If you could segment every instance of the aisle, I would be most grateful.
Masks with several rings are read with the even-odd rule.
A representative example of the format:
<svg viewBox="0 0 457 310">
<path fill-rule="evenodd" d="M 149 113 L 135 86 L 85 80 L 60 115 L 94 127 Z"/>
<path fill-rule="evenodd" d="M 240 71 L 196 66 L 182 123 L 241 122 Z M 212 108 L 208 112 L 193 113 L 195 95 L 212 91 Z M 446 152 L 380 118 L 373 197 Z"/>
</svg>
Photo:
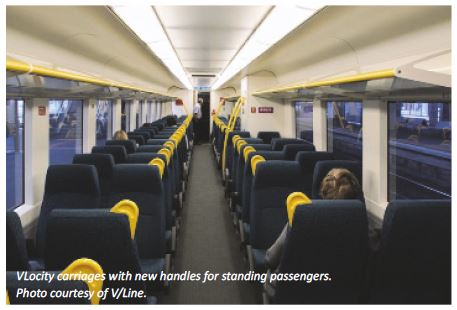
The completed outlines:
<svg viewBox="0 0 457 310">
<path fill-rule="evenodd" d="M 247 272 L 247 267 L 240 253 L 239 242 L 234 230 L 227 207 L 221 182 L 220 173 L 216 168 L 209 144 L 194 146 L 192 165 L 183 217 L 182 229 L 179 236 L 177 257 L 176 257 L 174 273 L 188 271 L 204 274 L 207 270 L 214 273 L 235 272 Z M 257 303 L 259 294 L 253 284 L 236 282 L 229 283 L 217 281 L 209 283 L 183 282 L 174 283 L 170 291 L 170 295 L 161 297 L 162 303 L 173 304 L 238 304 Z"/>
</svg>

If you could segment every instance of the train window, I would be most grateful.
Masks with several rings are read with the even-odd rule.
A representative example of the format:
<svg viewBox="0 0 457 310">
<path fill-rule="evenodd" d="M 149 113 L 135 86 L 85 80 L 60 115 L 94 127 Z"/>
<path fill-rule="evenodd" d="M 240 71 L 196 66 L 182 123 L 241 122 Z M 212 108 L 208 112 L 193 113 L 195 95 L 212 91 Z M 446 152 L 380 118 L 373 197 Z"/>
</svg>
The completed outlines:
<svg viewBox="0 0 457 310">
<path fill-rule="evenodd" d="M 112 114 L 112 108 L 113 102 L 110 100 L 98 100 L 97 104 L 96 115 L 96 145 L 101 146 L 105 144 L 106 140 L 111 138 L 112 133 L 112 123 L 113 119 Z"/>
<path fill-rule="evenodd" d="M 450 103 L 392 102 L 389 105 L 389 143 L 388 147 L 389 161 L 389 174 L 388 178 L 389 200 L 404 199 L 451 199 L 451 111 Z"/>
<path fill-rule="evenodd" d="M 74 154 L 82 153 L 82 110 L 83 104 L 82 100 L 49 100 L 49 123 L 50 127 L 49 132 L 49 160 L 50 164 L 71 164 Z"/>
<path fill-rule="evenodd" d="M 336 159 L 340 159 L 355 160 L 362 161 L 362 102 L 327 102 L 327 141 L 328 151 L 334 153 Z"/>
<path fill-rule="evenodd" d="M 126 132 L 129 131 L 130 125 L 130 103 L 123 101 L 122 100 L 121 109 L 121 129 Z"/>
<path fill-rule="evenodd" d="M 308 102 L 296 101 L 294 103 L 295 113 L 296 135 L 297 138 L 301 138 L 308 141 L 312 143 L 313 141 L 313 102 Z"/>
<path fill-rule="evenodd" d="M 8 181 L 6 184 L 6 205 L 7 209 L 13 209 L 24 203 L 24 100 L 7 99 L 6 112 L 6 177 Z"/>
</svg>

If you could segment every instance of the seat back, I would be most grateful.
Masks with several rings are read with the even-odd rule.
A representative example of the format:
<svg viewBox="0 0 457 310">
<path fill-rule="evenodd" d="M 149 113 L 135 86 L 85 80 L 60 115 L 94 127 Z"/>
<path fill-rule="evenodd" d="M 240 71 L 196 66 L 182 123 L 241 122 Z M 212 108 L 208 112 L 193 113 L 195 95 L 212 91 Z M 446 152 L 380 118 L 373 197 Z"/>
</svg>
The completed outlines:
<svg viewBox="0 0 457 310">
<path fill-rule="evenodd" d="M 7 211 L 6 214 L 6 271 L 22 271 L 29 270 L 28 257 L 25 239 L 22 226 L 21 221 L 17 213 L 13 211 Z"/>
<path fill-rule="evenodd" d="M 248 143 L 246 144 L 240 148 L 240 154 L 233 145 L 231 151 L 232 153 L 230 157 L 231 159 L 230 168 L 230 174 L 233 184 L 234 182 L 234 188 L 236 192 L 240 189 L 236 187 L 236 185 L 241 175 L 237 172 L 242 171 L 242 167 L 241 170 L 240 169 L 240 165 L 244 164 L 244 160 L 243 156 L 239 156 L 243 154 L 244 147 L 248 145 L 260 143 L 264 143 L 261 139 L 253 138 L 244 138 L 242 139 Z"/>
<path fill-rule="evenodd" d="M 286 160 L 295 160 L 296 158 L 297 153 L 303 151 L 315 151 L 315 148 L 313 144 L 288 144 L 283 147 L 284 158 Z"/>
<path fill-rule="evenodd" d="M 380 248 L 377 256 L 374 270 L 373 283 L 370 290 L 370 302 L 388 304 L 451 304 L 451 200 L 398 200 L 389 203 L 384 216 Z"/>
<path fill-rule="evenodd" d="M 235 161 L 234 157 L 238 154 L 235 154 L 233 144 L 233 138 L 236 134 L 237 135 L 241 137 L 248 138 L 250 137 L 250 132 L 246 131 L 233 131 L 228 134 L 227 146 L 226 153 L 226 166 L 229 170 L 231 175 L 232 175 L 233 167 L 234 169 L 233 164 Z"/>
<path fill-rule="evenodd" d="M 127 153 L 125 149 L 125 147 L 117 145 L 110 145 L 108 146 L 94 146 L 92 149 L 91 153 L 94 154 L 111 154 L 113 157 L 115 165 L 116 164 L 126 163 L 127 159 Z"/>
<path fill-rule="evenodd" d="M 163 147 L 162 143 L 160 144 L 151 145 L 149 144 L 140 146 L 137 150 L 138 153 L 144 153 L 142 152 L 151 153 L 156 153 L 162 149 Z"/>
<path fill-rule="evenodd" d="M 280 138 L 280 133 L 276 131 L 259 131 L 257 135 L 257 138 L 259 138 L 263 140 L 265 144 L 271 144 L 272 139 L 275 138 Z"/>
<path fill-rule="evenodd" d="M 113 170 L 115 164 L 113 156 L 110 154 L 103 154 L 78 154 L 74 155 L 73 160 L 73 164 L 82 164 L 91 165 L 95 166 L 98 175 L 102 199 L 108 195 L 110 190 Z"/>
<path fill-rule="evenodd" d="M 313 176 L 315 167 L 318 161 L 327 160 L 333 160 L 334 158 L 333 154 L 328 152 L 301 151 L 302 152 L 298 152 L 295 159 L 300 165 L 302 172 L 304 180 L 305 185 L 304 192 L 308 197 L 312 197 Z"/>
<path fill-rule="evenodd" d="M 250 223 L 250 208 L 252 184 L 253 174 L 252 176 L 251 160 L 253 156 L 258 155 L 262 156 L 267 160 L 283 160 L 283 152 L 277 151 L 265 150 L 259 150 L 256 147 L 256 151 L 248 154 L 248 156 L 243 167 L 243 175 L 241 181 L 241 206 L 242 212 L 241 217 L 244 223 Z"/>
<path fill-rule="evenodd" d="M 145 140 L 143 136 L 143 135 L 132 132 L 129 132 L 128 135 L 129 140 L 133 140 L 139 145 L 143 145 L 145 144 Z"/>
<path fill-rule="evenodd" d="M 88 291 L 89 289 L 86 283 L 82 281 L 63 281 L 57 280 L 58 272 L 48 272 L 56 275 L 51 281 L 30 281 L 18 278 L 18 272 L 7 271 L 6 275 L 6 288 L 8 292 L 9 300 L 11 305 L 36 304 L 48 305 L 51 304 L 90 304 L 90 300 L 86 298 L 76 296 L 71 294 L 72 291 Z M 42 297 L 38 298 L 34 297 L 28 297 L 22 294 L 17 294 L 18 289 L 26 289 L 29 291 L 35 291 L 40 290 L 41 292 L 45 291 L 47 292 L 46 297 Z M 61 291 L 70 297 L 62 298 L 51 297 L 51 291 Z M 29 275 L 37 274 L 37 276 L 41 276 L 42 271 L 28 271 Z"/>
<path fill-rule="evenodd" d="M 287 214 L 285 206 L 286 199 L 290 193 L 302 190 L 303 186 L 299 164 L 294 161 L 272 160 L 268 160 L 258 164 L 256 168 L 256 173 L 253 178 L 251 194 L 250 217 L 251 230 L 250 235 L 250 243 L 254 249 L 266 249 L 270 247 L 279 235 L 287 221 Z"/>
<path fill-rule="evenodd" d="M 48 167 L 46 178 L 44 195 L 38 220 L 36 239 L 37 247 L 41 256 L 44 252 L 44 241 L 48 217 L 52 210 L 57 209 L 92 209 L 100 207 L 100 201 L 101 197 L 97 171 L 95 167 L 91 165 L 73 164 L 71 165 L 52 165 Z"/>
<path fill-rule="evenodd" d="M 76 259 L 83 257 L 91 258 L 101 265 L 105 274 L 116 274 L 121 271 L 136 274 L 142 272 L 136 247 L 131 238 L 129 221 L 126 215 L 115 213 L 100 209 L 92 210 L 67 210 L 61 209 L 52 211 L 49 217 L 46 235 L 45 270 L 62 270 Z M 114 280 L 107 277 L 103 284 L 103 288 L 115 289 L 124 287 L 127 289 L 144 290 L 143 282 L 136 281 L 126 281 Z M 107 298 L 100 303 L 145 303 L 145 298 L 126 298 L 114 299 L 111 293 Z"/>
<path fill-rule="evenodd" d="M 278 281 L 275 296 L 275 303 L 310 304 L 355 304 L 361 302 L 363 295 L 368 254 L 367 225 L 366 218 L 361 201 L 355 200 L 317 200 L 308 205 L 301 205 L 296 208 L 291 228 L 288 233 L 279 267 L 279 273 L 291 273 L 306 274 L 308 277 L 316 273 L 325 275 L 319 277 L 322 281 L 313 281 L 308 278 L 303 281 Z"/>
<path fill-rule="evenodd" d="M 353 173 L 359 182 L 362 187 L 362 174 L 361 163 L 357 161 L 339 160 L 321 160 L 316 163 L 313 175 L 312 195 L 312 199 L 321 199 L 320 194 L 320 188 L 322 181 L 331 169 L 338 168 L 344 168 L 348 170 Z M 363 195 L 361 193 L 361 199 L 363 199 Z"/>
<path fill-rule="evenodd" d="M 273 151 L 282 151 L 285 145 L 292 144 L 308 144 L 310 143 L 305 141 L 305 140 L 293 138 L 273 138 L 271 141 Z"/>
<path fill-rule="evenodd" d="M 125 164 L 114 167 L 112 189 L 110 200 L 110 205 L 113 206 L 120 201 L 124 199 L 128 199 L 134 201 L 137 205 L 139 209 L 139 214 L 135 238 L 141 258 L 163 258 L 165 253 L 165 218 L 166 214 L 165 197 L 164 189 L 158 168 L 151 165 Z"/>
<path fill-rule="evenodd" d="M 128 154 L 130 154 L 136 152 L 136 141 L 134 140 L 109 140 L 104 144 L 109 145 L 111 145 L 124 146 L 127 153 Z"/>
<path fill-rule="evenodd" d="M 148 139 L 146 144 L 149 145 L 162 145 L 166 142 L 170 140 L 168 139 L 163 139 L 151 138 L 153 139 Z"/>
</svg>

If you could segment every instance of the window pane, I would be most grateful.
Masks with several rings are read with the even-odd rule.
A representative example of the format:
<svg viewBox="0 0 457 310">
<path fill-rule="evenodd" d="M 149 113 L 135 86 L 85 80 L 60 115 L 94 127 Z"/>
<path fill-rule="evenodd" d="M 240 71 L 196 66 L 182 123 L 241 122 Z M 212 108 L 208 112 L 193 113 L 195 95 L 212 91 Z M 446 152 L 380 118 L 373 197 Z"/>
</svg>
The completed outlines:
<svg viewBox="0 0 457 310">
<path fill-rule="evenodd" d="M 106 140 L 110 139 L 112 132 L 112 100 L 100 100 L 97 102 L 96 119 L 96 145 L 101 146 L 105 145 Z"/>
<path fill-rule="evenodd" d="M 336 159 L 342 159 L 362 161 L 362 102 L 327 102 L 327 135 L 328 151 L 333 152 Z"/>
<path fill-rule="evenodd" d="M 296 137 L 304 139 L 312 143 L 313 141 L 313 102 L 304 102 L 298 101 L 294 102 L 296 121 Z"/>
<path fill-rule="evenodd" d="M 389 108 L 389 200 L 404 199 L 450 199 L 451 193 L 451 108 L 449 103 L 414 103 L 390 102 Z"/>
<path fill-rule="evenodd" d="M 74 154 L 82 153 L 82 100 L 49 100 L 49 121 L 50 125 L 49 138 L 49 160 L 50 164 L 69 164 L 72 162 Z"/>
<path fill-rule="evenodd" d="M 12 209 L 24 203 L 24 100 L 7 99 L 6 118 L 6 176 L 7 180 L 6 185 L 6 205 L 7 209 Z"/>
<path fill-rule="evenodd" d="M 130 105 L 128 102 L 122 101 L 121 108 L 121 129 L 126 132 L 129 131 L 130 125 Z"/>
</svg>

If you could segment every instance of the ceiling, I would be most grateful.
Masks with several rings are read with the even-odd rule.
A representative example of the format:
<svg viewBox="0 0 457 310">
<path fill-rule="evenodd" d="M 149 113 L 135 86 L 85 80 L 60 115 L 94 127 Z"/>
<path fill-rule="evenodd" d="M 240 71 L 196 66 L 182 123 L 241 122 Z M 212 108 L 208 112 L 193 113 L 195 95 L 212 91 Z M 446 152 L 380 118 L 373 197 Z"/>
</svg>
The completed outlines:
<svg viewBox="0 0 457 310">
<path fill-rule="evenodd" d="M 270 10 L 272 6 L 156 6 L 154 7 L 185 70 L 191 77 L 192 85 L 200 87 L 210 87 L 216 75 L 221 73 Z"/>
</svg>

